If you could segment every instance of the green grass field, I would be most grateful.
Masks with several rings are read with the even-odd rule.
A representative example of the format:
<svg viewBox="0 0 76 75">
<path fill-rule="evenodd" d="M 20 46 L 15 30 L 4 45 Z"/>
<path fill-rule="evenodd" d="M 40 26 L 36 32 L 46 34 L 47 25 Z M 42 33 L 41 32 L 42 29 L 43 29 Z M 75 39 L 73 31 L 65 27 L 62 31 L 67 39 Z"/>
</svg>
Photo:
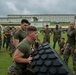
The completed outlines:
<svg viewBox="0 0 76 75">
<path fill-rule="evenodd" d="M 0 75 L 7 75 L 7 70 L 8 68 L 12 63 L 13 62 L 11 57 L 9 56 L 8 51 L 5 50 L 5 48 L 1 48 L 3 49 L 0 51 Z M 69 63 L 69 68 L 72 72 L 73 71 L 72 60 L 70 56 Z M 52 42 L 53 37 L 51 35 L 50 40 L 50 45 L 53 46 L 53 40 Z M 40 32 L 39 37 L 39 38 L 42 43 L 43 39 L 42 41 L 43 37 Z M 57 53 L 58 51 L 58 44 L 56 44 L 56 48 L 55 49 Z M 66 33 L 64 33 L 63 32 L 62 37 L 66 38 Z M 63 56 L 59 56 L 62 58 L 63 60 Z"/>
<path fill-rule="evenodd" d="M 59 23 L 58 25 L 64 26 L 68 26 L 70 24 L 68 23 Z M 52 26 L 56 26 L 56 24 L 52 22 L 50 22 L 51 27 Z"/>
</svg>

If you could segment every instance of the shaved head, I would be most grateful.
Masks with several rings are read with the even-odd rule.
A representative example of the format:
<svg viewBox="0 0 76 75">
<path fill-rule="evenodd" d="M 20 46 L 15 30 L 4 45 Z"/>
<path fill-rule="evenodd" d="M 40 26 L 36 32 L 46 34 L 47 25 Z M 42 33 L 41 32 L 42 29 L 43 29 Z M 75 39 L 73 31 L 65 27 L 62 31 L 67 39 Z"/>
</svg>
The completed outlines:
<svg viewBox="0 0 76 75">
<path fill-rule="evenodd" d="M 70 24 L 75 24 L 75 22 L 73 21 L 71 21 Z"/>
<path fill-rule="evenodd" d="M 69 25 L 71 25 L 69 27 L 71 28 L 69 29 L 74 29 L 75 25 L 75 22 L 73 21 L 71 21 Z"/>
</svg>

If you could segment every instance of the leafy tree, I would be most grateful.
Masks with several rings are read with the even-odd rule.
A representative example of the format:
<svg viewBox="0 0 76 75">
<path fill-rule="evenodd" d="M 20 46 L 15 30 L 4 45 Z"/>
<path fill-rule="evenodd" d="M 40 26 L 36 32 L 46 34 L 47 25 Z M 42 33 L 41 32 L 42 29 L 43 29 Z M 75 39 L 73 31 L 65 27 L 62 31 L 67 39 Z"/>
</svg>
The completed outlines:
<svg viewBox="0 0 76 75">
<path fill-rule="evenodd" d="M 37 17 L 33 17 L 33 21 L 38 21 L 38 18 Z"/>
</svg>

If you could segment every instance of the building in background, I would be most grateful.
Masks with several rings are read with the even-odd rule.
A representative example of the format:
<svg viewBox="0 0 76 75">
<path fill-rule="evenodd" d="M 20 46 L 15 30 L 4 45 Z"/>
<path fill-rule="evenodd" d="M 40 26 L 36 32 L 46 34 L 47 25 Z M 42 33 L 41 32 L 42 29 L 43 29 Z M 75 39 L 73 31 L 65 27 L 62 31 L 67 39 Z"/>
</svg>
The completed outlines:
<svg viewBox="0 0 76 75">
<path fill-rule="evenodd" d="M 19 14 L 10 14 L 5 17 L 0 17 L 0 25 L 5 26 L 19 26 L 22 19 L 24 19 L 24 18 L 30 21 L 31 25 L 33 25 L 37 27 L 42 27 L 47 24 L 50 25 L 51 22 L 56 23 L 60 22 L 61 24 L 61 22 L 65 23 L 66 22 L 67 23 L 71 21 L 75 21 L 76 23 L 76 14 L 27 14 L 23 15 Z"/>
</svg>

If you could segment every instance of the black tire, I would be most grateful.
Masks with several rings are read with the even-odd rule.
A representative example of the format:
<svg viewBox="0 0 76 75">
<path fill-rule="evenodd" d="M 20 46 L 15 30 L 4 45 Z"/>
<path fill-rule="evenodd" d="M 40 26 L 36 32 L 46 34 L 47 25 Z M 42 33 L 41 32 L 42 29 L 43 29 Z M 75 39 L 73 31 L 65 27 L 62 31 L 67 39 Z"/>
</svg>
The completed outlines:
<svg viewBox="0 0 76 75">
<path fill-rule="evenodd" d="M 43 43 L 45 44 L 40 45 L 37 50 L 36 50 L 32 53 L 33 59 L 32 64 L 31 62 L 33 70 L 35 75 L 73 75 L 73 73 L 72 73 L 64 62 L 58 55 L 55 51 L 55 49 L 54 51 L 52 47 L 49 47 L 51 46 L 47 43 Z"/>
</svg>

